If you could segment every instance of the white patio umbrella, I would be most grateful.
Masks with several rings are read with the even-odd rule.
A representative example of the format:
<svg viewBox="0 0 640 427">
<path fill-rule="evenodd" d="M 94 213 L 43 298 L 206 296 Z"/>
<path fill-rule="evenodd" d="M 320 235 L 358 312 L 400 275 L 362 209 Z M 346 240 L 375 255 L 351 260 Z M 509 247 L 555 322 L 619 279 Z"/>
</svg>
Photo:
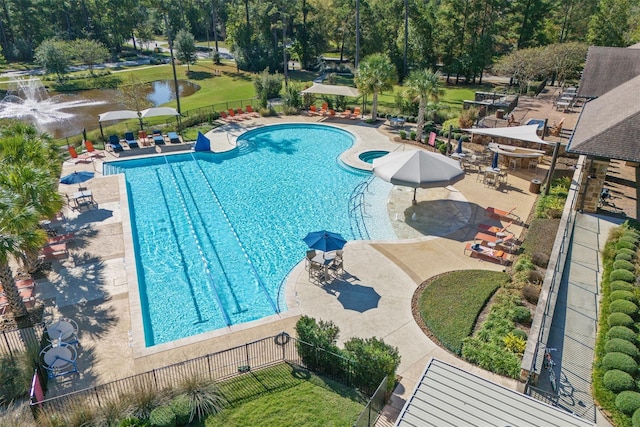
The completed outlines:
<svg viewBox="0 0 640 427">
<path fill-rule="evenodd" d="M 414 188 L 414 197 L 412 203 L 416 205 L 416 188 L 432 188 L 443 187 L 454 184 L 464 178 L 465 174 L 458 161 L 448 158 L 443 155 L 420 150 L 410 150 L 412 151 L 394 152 L 373 160 L 373 173 L 384 180 L 396 185 L 406 186 Z"/>
</svg>

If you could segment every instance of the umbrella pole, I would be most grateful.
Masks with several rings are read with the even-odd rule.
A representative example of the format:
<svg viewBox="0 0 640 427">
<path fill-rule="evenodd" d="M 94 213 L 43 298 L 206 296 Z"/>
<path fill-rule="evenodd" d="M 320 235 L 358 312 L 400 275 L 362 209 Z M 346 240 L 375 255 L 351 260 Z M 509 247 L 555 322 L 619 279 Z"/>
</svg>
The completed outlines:
<svg viewBox="0 0 640 427">
<path fill-rule="evenodd" d="M 414 196 L 412 201 L 412 205 L 417 205 L 416 195 L 417 189 L 418 188 L 414 188 Z"/>
</svg>

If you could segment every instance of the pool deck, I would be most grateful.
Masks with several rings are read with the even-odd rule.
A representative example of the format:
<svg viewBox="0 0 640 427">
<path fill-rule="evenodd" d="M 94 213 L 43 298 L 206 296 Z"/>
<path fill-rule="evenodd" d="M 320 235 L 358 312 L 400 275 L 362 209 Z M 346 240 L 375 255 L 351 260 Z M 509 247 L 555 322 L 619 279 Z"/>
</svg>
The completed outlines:
<svg viewBox="0 0 640 427">
<path fill-rule="evenodd" d="M 517 214 L 526 220 L 536 198 L 528 191 L 530 180 L 536 177 L 535 172 L 526 170 L 509 171 L 508 184 L 499 190 L 485 187 L 472 172 L 452 188 L 433 190 L 417 190 L 417 206 L 411 205 L 412 189 L 394 187 L 388 199 L 389 216 L 397 235 L 406 240 L 383 242 L 351 241 L 345 247 L 343 276 L 322 287 L 310 283 L 302 262 L 295 267 L 287 280 L 285 295 L 289 310 L 279 316 L 180 340 L 180 345 L 171 344 L 145 351 L 141 341 L 141 325 L 130 318 L 138 316 L 132 296 L 137 286 L 132 270 L 134 261 L 123 176 L 101 176 L 102 160 L 86 163 L 64 163 L 62 174 L 67 174 L 75 170 L 96 170 L 96 177 L 86 183 L 98 205 L 97 209 L 67 212 L 66 229 L 77 231 L 77 240 L 70 245 L 71 256 L 65 260 L 52 262 L 53 269 L 48 278 L 38 280 L 38 298 L 45 303 L 45 321 L 62 315 L 76 320 L 80 328 L 79 375 L 52 382 L 48 396 L 78 390 L 201 355 L 229 348 L 283 331 L 294 334 L 294 325 L 301 314 L 335 322 L 340 328 L 340 344 L 352 337 L 378 337 L 399 348 L 402 360 L 398 373 L 402 378 L 386 414 L 388 420 L 392 420 L 412 391 L 428 361 L 436 357 L 512 388 L 519 386 L 516 382 L 482 370 L 463 361 L 434 344 L 419 328 L 412 316 L 411 299 L 418 285 L 428 278 L 452 270 L 475 269 L 503 270 L 504 266 L 466 256 L 463 252 L 466 243 L 473 240 L 478 223 L 496 221 L 484 216 L 484 207 L 491 206 L 508 210 L 515 206 Z M 245 130 L 268 124 L 300 122 L 322 122 L 348 130 L 357 135 L 356 144 L 340 157 L 347 163 L 362 168 L 371 167 L 359 159 L 358 154 L 365 150 L 400 150 L 414 148 L 392 141 L 397 132 L 384 125 L 372 126 L 360 121 L 298 116 L 254 119 L 227 125 L 207 134 L 211 138 L 213 152 L 233 149 L 236 137 Z M 60 185 L 60 192 L 71 193 L 78 189 L 74 186 Z M 519 235 L 524 229 L 514 225 L 509 230 Z M 540 169 L 537 177 L 543 177 L 545 171 Z"/>
</svg>

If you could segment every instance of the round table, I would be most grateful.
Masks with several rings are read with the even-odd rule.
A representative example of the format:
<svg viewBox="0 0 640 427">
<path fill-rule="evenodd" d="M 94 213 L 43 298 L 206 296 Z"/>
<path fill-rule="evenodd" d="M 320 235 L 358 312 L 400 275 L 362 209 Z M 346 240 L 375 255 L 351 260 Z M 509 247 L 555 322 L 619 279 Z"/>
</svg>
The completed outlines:
<svg viewBox="0 0 640 427">
<path fill-rule="evenodd" d="M 52 340 L 58 340 L 64 342 L 70 339 L 76 333 L 76 329 L 74 325 L 68 320 L 60 319 L 51 324 L 47 328 L 47 332 L 49 336 Z"/>
<path fill-rule="evenodd" d="M 73 354 L 70 348 L 66 346 L 60 346 L 56 347 L 52 347 L 44 353 L 43 358 L 46 365 L 51 369 L 58 369 L 63 368 L 68 365 L 73 364 L 74 360 Z"/>
</svg>

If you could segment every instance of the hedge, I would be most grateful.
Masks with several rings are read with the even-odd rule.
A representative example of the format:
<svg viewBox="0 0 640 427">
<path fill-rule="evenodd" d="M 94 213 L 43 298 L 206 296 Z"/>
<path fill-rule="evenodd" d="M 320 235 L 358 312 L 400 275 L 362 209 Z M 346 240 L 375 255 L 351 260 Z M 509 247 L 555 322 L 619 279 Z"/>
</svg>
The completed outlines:
<svg viewBox="0 0 640 427">
<path fill-rule="evenodd" d="M 638 306 L 631 301 L 621 300 L 615 300 L 610 305 L 610 313 L 623 313 L 633 317 L 638 313 Z"/>
<path fill-rule="evenodd" d="M 607 333 L 607 338 L 612 339 L 616 338 L 623 339 L 632 343 L 635 343 L 637 339 L 637 334 L 631 329 L 627 327 L 621 326 L 612 326 Z"/>
<path fill-rule="evenodd" d="M 615 398 L 615 404 L 618 409 L 624 413 L 630 416 L 637 410 L 640 408 L 640 393 L 632 391 L 623 391 Z"/>
<path fill-rule="evenodd" d="M 638 256 L 637 255 L 636 250 L 635 250 L 623 248 L 616 251 L 616 254 L 627 254 L 631 256 L 633 260 L 634 259 Z"/>
<path fill-rule="evenodd" d="M 636 361 L 630 356 L 626 354 L 617 352 L 607 353 L 602 360 L 602 364 L 603 368 L 607 371 L 617 369 L 628 373 L 633 376 L 637 373 L 638 369 L 638 365 Z"/>
<path fill-rule="evenodd" d="M 635 257 L 627 252 L 618 252 L 615 257 L 616 262 L 617 261 L 622 260 L 629 261 L 633 261 Z"/>
<path fill-rule="evenodd" d="M 610 275 L 610 279 L 612 282 L 615 281 L 620 280 L 625 281 L 630 283 L 634 283 L 636 278 L 633 272 L 623 269 L 616 269 L 618 270 L 613 270 Z"/>
<path fill-rule="evenodd" d="M 632 291 L 635 287 L 633 284 L 625 281 L 618 280 L 610 283 L 610 288 L 612 292 L 615 291 L 621 290 L 628 291 Z"/>
<path fill-rule="evenodd" d="M 625 249 L 636 250 L 636 246 L 635 244 L 628 241 L 623 240 L 619 240 L 616 244 L 615 246 L 616 250 Z"/>
<path fill-rule="evenodd" d="M 633 263 L 629 261 L 625 260 L 616 260 L 618 261 L 614 261 L 613 266 L 614 270 L 622 269 L 627 270 L 631 272 L 635 272 L 635 267 Z"/>
<path fill-rule="evenodd" d="M 636 246 L 637 248 L 638 242 L 638 238 L 635 236 L 629 234 L 625 234 L 618 240 L 621 241 L 628 242 Z"/>
<path fill-rule="evenodd" d="M 637 304 L 637 299 L 634 293 L 630 291 L 626 290 L 614 290 L 610 295 L 610 301 L 623 300 L 630 301 Z"/>
<path fill-rule="evenodd" d="M 608 325 L 611 327 L 617 326 L 621 326 L 630 327 L 634 325 L 634 321 L 629 315 L 622 313 L 611 313 L 608 318 Z"/>
<path fill-rule="evenodd" d="M 628 341 L 620 338 L 613 338 L 608 341 L 605 346 L 606 353 L 613 353 L 617 352 L 626 354 L 632 357 L 637 361 L 640 356 L 640 352 L 634 343 Z"/>
<path fill-rule="evenodd" d="M 613 369 L 606 372 L 603 378 L 603 382 L 606 388 L 611 391 L 615 393 L 619 393 L 626 390 L 633 390 L 635 387 L 635 381 L 632 376 L 625 372 L 618 370 Z"/>
</svg>

